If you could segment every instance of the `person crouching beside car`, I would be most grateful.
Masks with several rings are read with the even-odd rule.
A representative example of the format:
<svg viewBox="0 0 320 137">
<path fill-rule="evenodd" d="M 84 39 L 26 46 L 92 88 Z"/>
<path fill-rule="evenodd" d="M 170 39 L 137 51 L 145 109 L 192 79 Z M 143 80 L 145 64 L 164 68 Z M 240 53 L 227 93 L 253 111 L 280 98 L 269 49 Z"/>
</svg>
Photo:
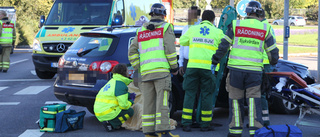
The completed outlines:
<svg viewBox="0 0 320 137">
<path fill-rule="evenodd" d="M 133 103 L 135 97 L 134 93 L 130 94 L 128 91 L 128 87 L 127 86 L 133 81 L 127 77 L 129 76 L 129 75 L 127 71 L 127 66 L 124 64 L 117 64 L 113 69 L 112 71 L 113 75 L 111 80 L 102 87 L 96 97 L 94 105 L 94 112 L 98 120 L 101 122 L 108 132 L 118 129 L 122 129 L 121 127 L 122 123 L 123 123 L 131 117 L 132 117 L 134 112 L 132 108 L 130 107 L 134 104 Z"/>
</svg>

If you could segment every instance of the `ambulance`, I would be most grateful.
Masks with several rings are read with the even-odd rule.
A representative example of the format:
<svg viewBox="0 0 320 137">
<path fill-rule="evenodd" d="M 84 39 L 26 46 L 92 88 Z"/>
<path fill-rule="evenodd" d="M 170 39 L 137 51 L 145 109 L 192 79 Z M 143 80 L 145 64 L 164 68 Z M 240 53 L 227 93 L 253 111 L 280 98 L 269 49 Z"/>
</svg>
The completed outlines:
<svg viewBox="0 0 320 137">
<path fill-rule="evenodd" d="M 32 57 L 35 68 L 35 72 L 40 79 L 50 79 L 54 77 L 57 71 L 59 58 L 64 54 L 73 43 L 73 42 L 79 38 L 80 33 L 89 31 L 95 28 L 102 27 L 119 25 L 126 26 L 141 26 L 146 21 L 150 20 L 149 14 L 151 6 L 155 3 L 162 3 L 162 0 L 89 0 L 55 0 L 55 1 L 47 17 L 41 15 L 39 25 L 40 29 L 34 39 L 32 47 L 33 51 Z M 166 5 L 171 4 L 166 1 Z"/>
</svg>

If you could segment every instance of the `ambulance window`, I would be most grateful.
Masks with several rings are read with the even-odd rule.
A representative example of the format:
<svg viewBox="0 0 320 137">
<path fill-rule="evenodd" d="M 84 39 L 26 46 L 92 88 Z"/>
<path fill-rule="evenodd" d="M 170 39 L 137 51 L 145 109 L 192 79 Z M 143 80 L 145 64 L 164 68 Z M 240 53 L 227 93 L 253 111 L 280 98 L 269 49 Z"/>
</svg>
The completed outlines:
<svg viewBox="0 0 320 137">
<path fill-rule="evenodd" d="M 117 0 L 115 4 L 113 15 L 113 17 L 118 16 L 116 15 L 121 15 L 122 17 L 123 23 L 125 18 L 124 17 L 124 7 L 123 0 Z"/>
</svg>

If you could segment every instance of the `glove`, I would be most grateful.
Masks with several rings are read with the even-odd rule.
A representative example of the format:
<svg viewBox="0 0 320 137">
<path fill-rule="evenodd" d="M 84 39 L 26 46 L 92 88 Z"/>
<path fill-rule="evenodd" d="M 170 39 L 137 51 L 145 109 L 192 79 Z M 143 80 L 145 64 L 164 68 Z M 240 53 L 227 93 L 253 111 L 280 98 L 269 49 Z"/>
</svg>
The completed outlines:
<svg viewBox="0 0 320 137">
<path fill-rule="evenodd" d="M 281 92 L 283 87 L 286 85 L 287 79 L 283 77 L 279 78 L 279 83 L 275 84 L 277 85 L 275 86 L 278 92 Z"/>
<path fill-rule="evenodd" d="M 135 100 L 136 94 L 134 93 L 129 93 L 129 99 L 133 101 Z"/>
<path fill-rule="evenodd" d="M 211 70 L 212 74 L 215 74 L 216 65 L 212 64 L 211 66 Z"/>
</svg>

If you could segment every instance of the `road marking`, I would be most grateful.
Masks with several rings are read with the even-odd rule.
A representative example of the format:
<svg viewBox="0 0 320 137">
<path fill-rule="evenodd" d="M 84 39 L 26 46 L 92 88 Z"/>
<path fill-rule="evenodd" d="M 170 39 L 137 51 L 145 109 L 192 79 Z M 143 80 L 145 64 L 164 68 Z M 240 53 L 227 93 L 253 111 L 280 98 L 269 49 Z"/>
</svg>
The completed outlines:
<svg viewBox="0 0 320 137">
<path fill-rule="evenodd" d="M 30 59 L 22 59 L 24 60 L 20 60 L 15 62 L 10 63 L 10 65 L 16 64 L 22 62 L 29 60 Z"/>
<path fill-rule="evenodd" d="M 4 90 L 5 89 L 9 87 L 0 87 L 0 91 Z"/>
<path fill-rule="evenodd" d="M 36 75 L 36 74 L 35 70 L 31 70 L 31 74 Z"/>
<path fill-rule="evenodd" d="M 38 129 L 29 129 L 27 130 L 23 133 L 20 135 L 18 136 L 21 137 L 39 137 L 43 135 L 44 133 L 45 132 L 40 132 L 40 130 Z"/>
<path fill-rule="evenodd" d="M 17 105 L 21 103 L 19 102 L 0 102 L 0 106 L 5 105 Z"/>
<path fill-rule="evenodd" d="M 7 79 L 5 80 L 0 80 L 0 82 L 13 82 L 26 81 L 38 81 L 42 79 Z"/>
<path fill-rule="evenodd" d="M 26 88 L 15 93 L 14 95 L 33 95 L 37 94 L 50 87 L 51 86 L 30 86 Z"/>
</svg>

